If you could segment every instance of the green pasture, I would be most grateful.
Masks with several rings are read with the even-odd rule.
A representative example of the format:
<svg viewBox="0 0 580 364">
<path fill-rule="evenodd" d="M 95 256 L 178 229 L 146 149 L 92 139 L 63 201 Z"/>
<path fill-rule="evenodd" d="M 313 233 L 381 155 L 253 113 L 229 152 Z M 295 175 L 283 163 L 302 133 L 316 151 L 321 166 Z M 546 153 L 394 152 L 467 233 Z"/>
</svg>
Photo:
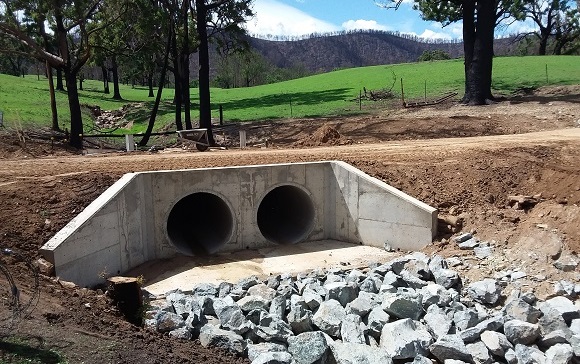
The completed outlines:
<svg viewBox="0 0 580 364">
<path fill-rule="evenodd" d="M 212 88 L 212 117 L 217 118 L 219 104 L 223 107 L 225 122 L 244 121 L 294 117 L 340 115 L 367 112 L 378 107 L 373 101 L 364 101 L 360 111 L 357 98 L 364 87 L 368 90 L 391 89 L 398 99 L 401 93 L 401 78 L 403 79 L 405 98 L 419 100 L 425 98 L 425 88 L 428 99 L 435 99 L 449 92 L 457 92 L 461 96 L 464 88 L 463 59 L 445 61 L 399 64 L 346 69 L 278 83 L 248 88 L 228 89 Z M 494 59 L 493 86 L 495 94 L 509 94 L 522 87 L 536 87 L 548 84 L 580 84 L 580 56 L 528 56 L 524 57 L 500 57 Z M 49 126 L 51 121 L 47 79 L 30 75 L 26 79 L 0 74 L 0 111 L 4 112 L 4 124 L 20 127 L 35 125 Z M 85 80 L 80 95 L 80 103 L 86 105 L 98 105 L 104 110 L 118 109 L 126 104 L 142 102 L 143 106 L 130 114 L 128 118 L 133 122 L 132 132 L 141 132 L 145 129 L 154 98 L 148 98 L 148 89 L 141 87 L 121 86 L 122 101 L 116 101 L 102 92 L 102 82 L 93 80 Z M 158 119 L 156 125 L 158 129 L 174 120 L 174 109 L 172 103 L 173 89 L 165 89 Z M 69 118 L 66 93 L 58 92 L 57 97 L 60 124 L 67 126 Z M 197 120 L 198 94 L 197 89 L 191 89 L 192 119 Z M 87 114 L 85 121 L 88 129 L 91 121 Z"/>
</svg>

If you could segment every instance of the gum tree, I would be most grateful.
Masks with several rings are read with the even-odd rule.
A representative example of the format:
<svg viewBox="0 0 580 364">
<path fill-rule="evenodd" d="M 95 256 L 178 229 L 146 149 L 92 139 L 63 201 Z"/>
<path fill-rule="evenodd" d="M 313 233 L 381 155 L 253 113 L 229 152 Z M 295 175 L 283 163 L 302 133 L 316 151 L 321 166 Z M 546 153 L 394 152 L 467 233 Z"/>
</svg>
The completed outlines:
<svg viewBox="0 0 580 364">
<path fill-rule="evenodd" d="M 500 23 L 524 19 L 523 6 L 526 0 L 414 0 L 414 9 L 420 11 L 423 19 L 440 22 L 445 26 L 458 21 L 463 21 L 464 66 L 465 80 L 465 94 L 461 102 L 471 105 L 481 105 L 489 103 L 494 98 L 491 91 L 494 33 L 495 29 Z M 394 0 L 390 2 L 382 2 L 380 6 L 390 8 L 397 8 L 403 0 Z"/>
</svg>

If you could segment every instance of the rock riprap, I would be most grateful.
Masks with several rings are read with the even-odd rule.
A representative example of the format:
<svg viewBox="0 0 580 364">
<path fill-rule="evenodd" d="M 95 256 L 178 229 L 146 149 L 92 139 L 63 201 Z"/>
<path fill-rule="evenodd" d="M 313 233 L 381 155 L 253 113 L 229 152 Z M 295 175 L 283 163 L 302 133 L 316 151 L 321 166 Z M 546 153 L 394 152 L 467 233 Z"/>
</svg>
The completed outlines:
<svg viewBox="0 0 580 364">
<path fill-rule="evenodd" d="M 253 275 L 236 283 L 200 284 L 187 291 L 173 291 L 150 303 L 145 322 L 147 327 L 184 340 L 199 340 L 203 346 L 222 348 L 247 357 L 254 363 L 362 363 L 366 364 L 400 362 L 432 363 L 580 363 L 580 301 L 574 302 L 575 296 L 563 289 L 555 291 L 563 293 L 544 301 L 536 299 L 532 292 L 503 292 L 501 281 L 491 278 L 465 284 L 443 257 L 415 253 L 381 264 L 372 264 L 364 269 L 342 269 L 318 270 L 297 276 L 281 275 L 262 281 Z M 471 242 L 472 236 L 461 236 L 462 242 Z"/>
</svg>

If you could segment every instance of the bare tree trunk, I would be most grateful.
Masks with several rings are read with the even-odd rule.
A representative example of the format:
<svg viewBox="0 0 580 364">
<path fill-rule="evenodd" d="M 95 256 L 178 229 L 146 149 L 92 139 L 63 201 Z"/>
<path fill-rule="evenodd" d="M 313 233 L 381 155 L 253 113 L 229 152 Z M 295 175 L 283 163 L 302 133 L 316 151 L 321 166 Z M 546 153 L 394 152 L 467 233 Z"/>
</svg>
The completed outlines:
<svg viewBox="0 0 580 364">
<path fill-rule="evenodd" d="M 57 131 L 61 131 L 58 123 L 58 114 L 56 101 L 55 96 L 55 90 L 54 85 L 52 68 L 47 60 L 45 63 L 46 67 L 46 71 L 49 84 L 50 101 L 52 118 L 52 130 Z"/>
<path fill-rule="evenodd" d="M 163 66 L 159 80 L 159 85 L 156 98 L 146 131 L 144 136 L 139 143 L 139 146 L 146 146 L 148 142 L 154 126 L 157 113 L 158 113 L 159 106 L 165 81 L 166 73 L 168 67 L 169 53 L 171 48 L 172 36 L 172 32 L 170 29 L 170 34 L 168 35 L 168 39 L 165 53 Z"/>
<path fill-rule="evenodd" d="M 79 100 L 75 73 L 65 70 L 65 76 L 68 95 L 69 106 L 71 118 L 70 145 L 78 149 L 82 149 L 82 136 L 83 132 L 82 115 Z"/>
<path fill-rule="evenodd" d="M 118 100 L 122 100 L 120 93 L 119 85 L 118 66 L 116 59 L 116 56 L 113 55 L 111 59 L 112 63 L 112 67 L 111 67 L 113 79 L 113 84 L 114 92 L 113 99 Z"/>
<path fill-rule="evenodd" d="M 196 13 L 197 27 L 199 39 L 199 48 L 198 52 L 199 60 L 199 85 L 200 119 L 199 123 L 201 128 L 207 128 L 208 132 L 209 145 L 215 145 L 215 141 L 213 137 L 211 118 L 211 108 L 209 70 L 209 49 L 207 27 L 207 9 L 204 0 L 196 0 Z"/>
<path fill-rule="evenodd" d="M 153 86 L 153 72 L 150 72 L 147 79 L 149 92 L 148 97 L 154 97 Z"/>
<path fill-rule="evenodd" d="M 103 65 L 104 66 L 101 66 L 103 80 L 104 92 L 105 94 L 109 94 L 110 93 L 109 84 L 109 73 L 107 67 Z"/>
</svg>

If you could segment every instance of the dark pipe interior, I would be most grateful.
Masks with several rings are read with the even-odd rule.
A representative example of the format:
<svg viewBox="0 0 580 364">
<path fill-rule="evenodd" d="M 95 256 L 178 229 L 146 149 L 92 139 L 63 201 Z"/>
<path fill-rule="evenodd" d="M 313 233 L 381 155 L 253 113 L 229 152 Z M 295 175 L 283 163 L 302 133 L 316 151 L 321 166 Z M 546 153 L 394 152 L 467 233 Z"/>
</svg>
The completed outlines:
<svg viewBox="0 0 580 364">
<path fill-rule="evenodd" d="M 189 255 L 200 255 L 211 254 L 217 252 L 221 246 L 227 243 L 233 229 L 234 222 L 232 214 L 228 206 L 225 201 L 216 195 L 204 192 L 199 192 L 186 196 L 176 203 L 169 215 L 167 222 L 167 231 L 171 242 L 181 253 Z"/>
<path fill-rule="evenodd" d="M 258 226 L 263 236 L 270 241 L 279 244 L 294 244 L 303 241 L 308 235 L 312 229 L 314 222 L 315 212 L 313 203 L 309 195 L 301 189 L 297 187 L 289 185 L 285 185 L 272 189 L 263 199 L 258 208 L 257 220 Z"/>
</svg>

